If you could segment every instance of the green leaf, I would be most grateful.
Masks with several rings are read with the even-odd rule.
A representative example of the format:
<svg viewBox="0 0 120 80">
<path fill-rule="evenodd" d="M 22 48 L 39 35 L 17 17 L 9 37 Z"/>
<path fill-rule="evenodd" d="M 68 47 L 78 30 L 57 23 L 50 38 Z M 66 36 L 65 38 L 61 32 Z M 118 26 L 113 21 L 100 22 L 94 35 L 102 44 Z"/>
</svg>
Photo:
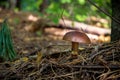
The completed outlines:
<svg viewBox="0 0 120 80">
<path fill-rule="evenodd" d="M 79 4 L 84 5 L 85 4 L 85 0 L 78 0 Z"/>
<path fill-rule="evenodd" d="M 58 24 L 59 20 L 58 18 L 54 18 L 52 19 L 55 24 Z"/>
<path fill-rule="evenodd" d="M 86 17 L 86 15 L 76 15 L 75 18 L 79 21 L 85 21 Z"/>
<path fill-rule="evenodd" d="M 66 3 L 71 3 L 73 1 L 69 0 L 61 0 L 61 3 L 65 4 Z"/>
</svg>

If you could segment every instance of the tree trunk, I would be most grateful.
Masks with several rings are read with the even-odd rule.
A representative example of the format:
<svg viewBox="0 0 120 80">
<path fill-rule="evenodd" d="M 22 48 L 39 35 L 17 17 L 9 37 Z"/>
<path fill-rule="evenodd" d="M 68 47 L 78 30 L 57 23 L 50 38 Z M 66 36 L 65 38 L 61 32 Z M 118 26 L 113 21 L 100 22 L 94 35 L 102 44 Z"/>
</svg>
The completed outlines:
<svg viewBox="0 0 120 80">
<path fill-rule="evenodd" d="M 113 41 L 120 40 L 120 24 L 116 22 L 113 20 L 112 21 L 112 22 L 111 29 L 112 27 L 111 32 L 111 41 Z M 120 21 L 120 7 L 119 3 L 120 5 L 120 0 L 111 0 L 112 6 L 112 17 L 113 17 Z"/>
</svg>

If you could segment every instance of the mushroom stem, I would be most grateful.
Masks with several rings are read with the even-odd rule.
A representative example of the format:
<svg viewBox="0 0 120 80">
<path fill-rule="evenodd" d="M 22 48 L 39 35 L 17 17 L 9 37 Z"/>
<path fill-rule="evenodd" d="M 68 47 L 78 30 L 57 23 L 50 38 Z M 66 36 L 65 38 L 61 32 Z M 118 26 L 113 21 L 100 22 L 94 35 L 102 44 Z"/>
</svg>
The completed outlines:
<svg viewBox="0 0 120 80">
<path fill-rule="evenodd" d="M 77 42 L 72 42 L 72 54 L 73 56 L 77 56 L 78 55 L 78 51 L 79 43 Z"/>
</svg>

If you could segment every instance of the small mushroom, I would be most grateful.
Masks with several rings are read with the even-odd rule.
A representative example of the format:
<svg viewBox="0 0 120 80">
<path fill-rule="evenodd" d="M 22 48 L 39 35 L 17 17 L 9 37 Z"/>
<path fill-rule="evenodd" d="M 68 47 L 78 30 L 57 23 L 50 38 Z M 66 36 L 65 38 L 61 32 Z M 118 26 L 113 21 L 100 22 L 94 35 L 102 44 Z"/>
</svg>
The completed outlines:
<svg viewBox="0 0 120 80">
<path fill-rule="evenodd" d="M 77 56 L 78 55 L 78 51 L 79 43 L 88 44 L 92 43 L 91 42 L 89 38 L 85 33 L 77 31 L 72 31 L 67 33 L 66 33 L 63 38 L 63 40 L 71 41 L 72 43 L 72 56 Z"/>
</svg>

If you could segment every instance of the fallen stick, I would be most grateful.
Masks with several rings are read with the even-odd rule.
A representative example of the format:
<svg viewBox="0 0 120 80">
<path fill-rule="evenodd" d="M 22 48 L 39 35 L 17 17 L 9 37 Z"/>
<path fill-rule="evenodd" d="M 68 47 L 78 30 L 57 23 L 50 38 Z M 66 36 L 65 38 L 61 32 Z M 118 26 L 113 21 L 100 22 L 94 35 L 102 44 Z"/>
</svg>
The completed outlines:
<svg viewBox="0 0 120 80">
<path fill-rule="evenodd" d="M 111 32 L 110 29 L 106 29 L 100 28 L 93 26 L 82 23 L 70 21 L 71 20 L 62 20 L 62 18 L 59 22 L 59 26 L 60 25 L 65 28 L 65 27 L 69 28 L 78 29 L 84 31 L 88 33 L 99 35 L 110 35 Z"/>
<path fill-rule="evenodd" d="M 72 31 L 74 30 L 67 29 L 63 29 L 52 27 L 54 28 L 45 28 L 45 33 L 47 33 L 55 36 L 54 37 L 56 36 L 59 37 L 61 36 L 61 39 L 67 32 Z M 94 34 L 88 34 L 87 32 L 87 34 L 90 39 L 92 43 L 93 41 L 93 43 L 99 40 L 99 36 Z"/>
</svg>

